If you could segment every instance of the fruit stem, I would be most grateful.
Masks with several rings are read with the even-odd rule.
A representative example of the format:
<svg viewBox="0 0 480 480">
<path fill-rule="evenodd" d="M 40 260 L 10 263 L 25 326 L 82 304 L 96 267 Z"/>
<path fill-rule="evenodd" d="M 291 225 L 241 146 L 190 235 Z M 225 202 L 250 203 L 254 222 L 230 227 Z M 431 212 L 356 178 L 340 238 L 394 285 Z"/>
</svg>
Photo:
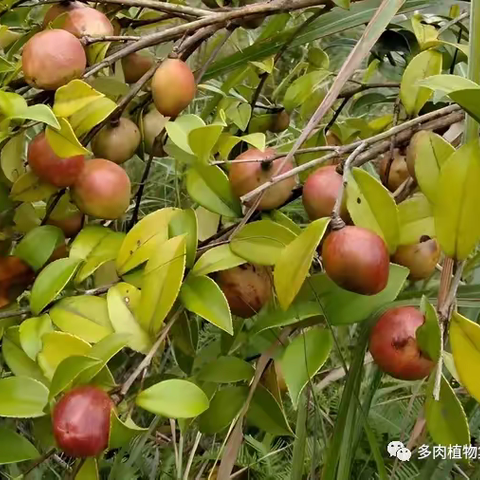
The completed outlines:
<svg viewBox="0 0 480 480">
<path fill-rule="evenodd" d="M 350 169 L 351 164 L 355 159 L 367 146 L 367 142 L 362 142 L 349 156 L 345 162 L 343 166 L 343 179 L 341 187 L 333 208 L 331 216 L 331 226 L 333 230 L 339 230 L 345 227 L 345 222 L 341 218 L 340 213 L 346 188 L 348 183 L 348 173 Z"/>
</svg>

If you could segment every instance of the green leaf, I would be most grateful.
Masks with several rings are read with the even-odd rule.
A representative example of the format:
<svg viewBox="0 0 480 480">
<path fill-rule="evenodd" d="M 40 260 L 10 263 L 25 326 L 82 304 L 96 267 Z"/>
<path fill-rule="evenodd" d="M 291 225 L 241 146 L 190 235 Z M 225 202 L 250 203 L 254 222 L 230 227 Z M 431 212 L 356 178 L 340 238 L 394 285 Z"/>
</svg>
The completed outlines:
<svg viewBox="0 0 480 480">
<path fill-rule="evenodd" d="M 211 278 L 204 276 L 197 276 L 189 275 L 181 287 L 180 295 L 180 299 L 186 309 L 198 315 L 230 334 L 233 335 L 233 327 L 231 315 L 227 300 L 220 288 Z"/>
<path fill-rule="evenodd" d="M 431 360 L 437 362 L 441 354 L 442 346 L 442 338 L 437 314 L 435 308 L 430 304 L 425 296 L 423 296 L 421 304 L 421 309 L 425 316 L 425 323 L 416 329 L 416 339 L 419 346 L 422 351 L 427 353 Z"/>
<path fill-rule="evenodd" d="M 285 417 L 285 415 L 277 401 L 271 393 L 264 387 L 260 385 L 256 389 L 248 410 L 246 417 L 248 421 L 264 431 L 273 435 L 292 435 L 292 432 Z"/>
<path fill-rule="evenodd" d="M 39 317 L 32 317 L 22 322 L 19 327 L 19 339 L 21 346 L 24 351 L 31 359 L 35 361 L 38 354 L 42 347 L 42 335 L 53 330 L 50 316 L 46 314 Z"/>
<path fill-rule="evenodd" d="M 249 262 L 261 265 L 275 265 L 281 256 L 286 246 L 290 244 L 298 236 L 290 230 L 281 224 L 268 220 L 260 220 L 246 225 L 234 236 L 230 243 L 230 248 L 235 254 Z"/>
<path fill-rule="evenodd" d="M 83 372 L 94 366 L 96 366 L 102 363 L 100 359 L 84 356 L 74 356 L 76 355 L 64 358 L 56 369 L 51 382 L 49 398 L 52 399 L 64 391 L 70 388 L 75 379 Z"/>
<path fill-rule="evenodd" d="M 467 418 L 461 403 L 450 385 L 443 375 L 441 376 L 440 395 L 438 402 L 433 397 L 433 391 L 435 383 L 435 375 L 431 375 L 427 386 L 425 408 L 425 415 L 428 431 L 435 444 L 443 445 L 447 447 L 451 445 L 470 445 L 470 433 Z"/>
<path fill-rule="evenodd" d="M 442 249 L 447 256 L 461 260 L 466 259 L 476 246 L 480 238 L 480 224 L 477 220 L 477 208 L 480 203 L 480 146 L 477 140 L 463 146 L 450 156 L 443 166 L 438 183 L 437 196 L 434 205 L 434 214 L 437 237 Z"/>
<path fill-rule="evenodd" d="M 398 205 L 398 210 L 400 229 L 399 245 L 409 245 L 419 243 L 421 237 L 425 235 L 432 238 L 435 237 L 435 225 L 432 207 L 428 199 L 423 194 L 415 194 Z"/>
<path fill-rule="evenodd" d="M 427 50 L 415 56 L 409 63 L 403 75 L 400 90 L 400 97 L 407 113 L 412 116 L 418 114 L 428 100 L 429 100 L 433 93 L 430 89 L 418 86 L 418 82 L 424 79 L 441 73 L 442 69 L 443 57 L 441 53 L 434 50 Z"/>
<path fill-rule="evenodd" d="M 199 380 L 207 382 L 220 383 L 233 383 L 241 381 L 250 381 L 254 374 L 254 368 L 247 362 L 237 357 L 230 356 L 228 357 L 220 357 L 202 367 L 198 375 Z"/>
<path fill-rule="evenodd" d="M 296 337 L 286 348 L 280 360 L 280 368 L 288 388 L 290 396 L 294 405 L 297 405 L 302 390 L 320 369 L 327 359 L 330 353 L 333 343 L 332 335 L 329 330 L 320 327 L 316 327 L 303 332 Z"/>
<path fill-rule="evenodd" d="M 211 435 L 220 432 L 229 426 L 233 419 L 238 415 L 248 396 L 248 387 L 244 386 L 230 386 L 216 392 L 210 403 L 209 408 L 198 418 L 199 428 L 202 433 Z"/>
<path fill-rule="evenodd" d="M 40 270 L 50 258 L 53 252 L 60 244 L 64 243 L 65 239 L 63 232 L 58 228 L 54 226 L 44 225 L 35 228 L 27 233 L 19 243 L 15 249 L 14 254 L 31 266 L 34 271 Z"/>
<path fill-rule="evenodd" d="M 239 200 L 234 196 L 227 176 L 223 170 L 217 166 L 197 164 L 195 167 L 191 167 L 187 172 L 186 185 L 188 193 L 193 200 L 201 205 L 208 210 L 229 217 L 237 217 L 241 216 L 241 206 Z"/>
<path fill-rule="evenodd" d="M 53 112 L 59 117 L 69 117 L 104 95 L 96 90 L 84 81 L 78 79 L 74 79 L 67 84 L 57 89 L 55 93 L 55 98 L 53 108 Z"/>
<path fill-rule="evenodd" d="M 64 289 L 75 273 L 81 261 L 80 259 L 68 258 L 64 258 L 55 261 L 42 270 L 36 279 L 32 288 L 30 299 L 30 306 L 34 314 L 37 315 L 50 303 L 55 299 L 60 292 Z"/>
<path fill-rule="evenodd" d="M 116 260 L 116 265 L 118 273 L 122 275 L 150 259 L 161 243 L 165 242 L 169 237 L 169 224 L 173 216 L 180 210 L 172 208 L 166 208 L 156 211 L 146 216 L 129 231 L 122 244 Z"/>
<path fill-rule="evenodd" d="M 292 231 L 295 235 L 299 235 L 302 231 L 302 228 L 298 225 L 285 214 L 278 210 L 275 210 L 263 213 L 262 219 L 269 217 L 268 218 Z"/>
<path fill-rule="evenodd" d="M 70 123 L 77 137 L 79 138 L 86 134 L 94 127 L 107 118 L 117 107 L 116 103 L 112 100 L 106 97 L 100 97 L 95 100 L 74 114 L 69 119 Z"/>
<path fill-rule="evenodd" d="M 197 261 L 191 271 L 191 273 L 198 276 L 205 275 L 219 271 L 229 269 L 246 263 L 246 261 L 232 252 L 230 245 L 224 244 L 206 251 Z"/>
<path fill-rule="evenodd" d="M 138 310 L 138 321 L 145 331 L 149 332 L 152 336 L 156 336 L 161 329 L 165 318 L 172 307 L 179 293 L 183 278 L 186 261 L 186 245 L 185 236 L 179 236 L 171 239 L 162 244 L 161 248 L 156 250 L 146 265 L 144 273 L 144 279 L 140 306 Z"/>
<path fill-rule="evenodd" d="M 54 194 L 58 189 L 52 185 L 42 181 L 31 171 L 28 171 L 16 180 L 11 189 L 10 194 L 11 199 L 15 201 L 28 202 L 35 202 L 43 200 Z"/>
<path fill-rule="evenodd" d="M 48 105 L 40 104 L 35 105 L 31 105 L 25 110 L 21 113 L 14 115 L 10 116 L 9 119 L 15 119 L 32 120 L 32 121 L 44 123 L 50 127 L 57 129 L 61 128 L 60 124 L 58 120 Z"/>
<path fill-rule="evenodd" d="M 193 129 L 188 134 L 188 142 L 192 152 L 197 156 L 200 161 L 207 162 L 223 130 L 223 125 L 208 125 Z"/>
<path fill-rule="evenodd" d="M 252 109 L 250 105 L 246 103 L 242 103 L 239 106 L 232 109 L 228 109 L 226 113 L 229 119 L 233 121 L 236 126 L 242 131 L 245 131 L 249 123 L 252 113 Z"/>
<path fill-rule="evenodd" d="M 21 133 L 12 137 L 3 147 L 0 153 L 1 157 L 1 168 L 6 178 L 13 183 L 22 175 L 26 172 L 26 171 L 23 159 L 25 146 L 25 132 L 21 132 Z"/>
<path fill-rule="evenodd" d="M 110 424 L 109 449 L 113 449 L 122 448 L 128 446 L 131 441 L 139 435 L 148 431 L 148 429 L 139 427 L 129 418 L 125 423 L 120 419 L 114 409 L 112 409 L 110 415 Z"/>
<path fill-rule="evenodd" d="M 438 184 L 441 170 L 446 161 L 455 151 L 454 147 L 439 135 L 431 131 L 424 130 L 415 134 L 411 141 L 407 151 L 408 158 L 414 165 L 416 179 L 422 191 L 432 204 L 435 202 L 437 197 Z"/>
<path fill-rule="evenodd" d="M 371 230 L 383 238 L 388 247 L 390 253 L 394 253 L 397 247 L 399 238 L 399 229 L 398 210 L 394 200 L 387 189 L 376 179 L 365 171 L 359 168 L 355 168 L 348 174 L 347 195 L 347 207 L 355 225 Z"/>
<path fill-rule="evenodd" d="M 25 99 L 20 95 L 13 93 L 0 90 L 0 112 L 6 117 L 8 117 L 23 113 L 27 108 L 27 103 Z"/>
<path fill-rule="evenodd" d="M 391 263 L 390 268 L 388 284 L 384 290 L 378 294 L 371 296 L 367 296 L 358 294 L 344 290 L 339 287 L 324 274 L 320 274 L 314 275 L 308 279 L 297 298 L 299 302 L 303 300 L 314 301 L 320 302 L 323 308 L 323 312 L 333 325 L 342 325 L 356 323 L 365 320 L 377 310 L 395 300 L 402 289 L 409 272 L 406 268 Z"/>
<path fill-rule="evenodd" d="M 75 477 L 75 480 L 99 480 L 100 478 L 98 470 L 98 463 L 96 458 L 89 457 L 91 458 L 85 458 L 82 465 Z M 81 462 L 80 458 L 77 462 Z"/>
<path fill-rule="evenodd" d="M 106 236 L 102 238 L 94 248 L 89 252 L 88 256 L 84 259 L 85 261 L 79 269 L 75 277 L 75 282 L 80 283 L 90 276 L 102 265 L 108 262 L 116 259 L 125 238 L 125 234 L 121 232 L 116 232 L 110 231 Z"/>
<path fill-rule="evenodd" d="M 182 150 L 192 155 L 194 154 L 189 144 L 188 136 L 191 131 L 197 128 L 201 128 L 205 126 L 205 122 L 199 117 L 195 115 L 182 115 L 174 121 L 170 121 L 165 124 L 165 128 L 168 134 L 169 139 L 178 147 Z"/>
<path fill-rule="evenodd" d="M 67 333 L 54 331 L 44 334 L 42 338 L 43 346 L 37 357 L 37 361 L 42 370 L 47 378 L 52 379 L 58 366 L 66 358 L 73 356 L 90 356 L 91 347 L 88 343 L 79 338 Z"/>
<path fill-rule="evenodd" d="M 290 85 L 285 94 L 283 101 L 283 105 L 288 112 L 292 112 L 296 108 L 306 102 L 310 96 L 312 91 L 332 73 L 327 70 L 316 70 L 300 77 Z"/>
<path fill-rule="evenodd" d="M 462 384 L 466 389 L 470 395 L 480 402 L 480 384 L 478 381 L 478 372 L 476 366 L 480 360 L 480 326 L 461 315 L 457 312 L 453 312 L 449 330 L 449 335 L 455 366 Z"/>
<path fill-rule="evenodd" d="M 195 384 L 185 380 L 175 379 L 160 382 L 141 392 L 136 398 L 136 404 L 140 407 L 152 413 L 169 418 L 192 418 L 197 416 L 204 412 L 209 406 L 209 400 L 203 391 Z"/>
<path fill-rule="evenodd" d="M 0 429 L 0 465 L 13 464 L 34 459 L 40 456 L 40 454 L 34 446 L 25 438 L 14 431 L 2 426 Z"/>
<path fill-rule="evenodd" d="M 75 134 L 69 122 L 64 118 L 59 118 L 60 128 L 58 130 L 48 126 L 45 132 L 47 140 L 53 151 L 60 157 L 65 158 L 80 155 L 85 155 L 90 153 L 87 149 L 82 146 Z"/>
<path fill-rule="evenodd" d="M 89 225 L 83 228 L 75 238 L 75 239 L 71 245 L 69 254 L 70 258 L 77 258 L 83 260 L 85 260 L 92 251 L 105 237 L 111 233 L 111 230 L 105 227 Z"/>
<path fill-rule="evenodd" d="M 71 297 L 65 298 L 56 303 L 49 313 L 54 324 L 62 331 L 76 336 L 90 343 L 96 343 L 113 332 L 113 328 L 109 318 L 106 299 L 100 297 L 85 295 Z"/>
<path fill-rule="evenodd" d="M 127 345 L 134 350 L 139 352 L 146 353 L 149 351 L 152 345 L 152 341 L 147 333 L 138 322 L 134 314 L 129 307 L 131 303 L 131 296 L 140 294 L 137 289 L 131 285 L 122 283 L 110 288 L 107 295 L 108 310 L 114 330 L 118 333 L 128 334 L 128 341 Z"/>
<path fill-rule="evenodd" d="M 194 264 L 197 250 L 198 238 L 198 230 L 197 217 L 195 211 L 191 208 L 189 209 L 177 211 L 171 219 L 169 225 L 169 236 L 173 237 L 186 234 L 186 264 L 187 268 L 191 268 Z"/>
<path fill-rule="evenodd" d="M 0 379 L 0 417 L 30 418 L 39 417 L 45 415 L 44 410 L 48 402 L 48 389 L 40 382 L 28 377 L 11 377 Z"/>
<path fill-rule="evenodd" d="M 313 222 L 293 241 L 288 246 L 283 249 L 274 269 L 274 283 L 280 305 L 285 310 L 288 308 L 295 298 L 307 276 L 316 250 L 326 230 L 329 223 L 330 218 L 321 218 Z"/>
</svg>

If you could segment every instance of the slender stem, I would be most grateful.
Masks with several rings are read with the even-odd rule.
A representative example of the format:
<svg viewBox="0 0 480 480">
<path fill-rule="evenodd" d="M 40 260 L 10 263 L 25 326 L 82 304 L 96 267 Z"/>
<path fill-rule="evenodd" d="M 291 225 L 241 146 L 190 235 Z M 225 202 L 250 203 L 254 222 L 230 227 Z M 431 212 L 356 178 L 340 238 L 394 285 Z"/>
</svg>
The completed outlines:
<svg viewBox="0 0 480 480">
<path fill-rule="evenodd" d="M 176 439 L 176 423 L 175 419 L 169 419 L 172 437 L 172 441 L 174 449 L 175 462 L 177 473 L 179 470 L 179 457 Z"/>
<path fill-rule="evenodd" d="M 183 459 L 184 438 L 184 437 L 181 430 L 180 429 L 179 435 L 179 439 L 178 458 L 179 458 L 177 474 L 177 479 L 180 480 L 182 479 Z"/>
<path fill-rule="evenodd" d="M 53 211 L 58 204 L 58 203 L 63 195 L 66 191 L 65 187 L 64 189 L 59 190 L 55 195 L 52 201 L 48 206 L 44 217 L 42 220 L 41 225 L 45 225 L 48 221 Z"/>
<path fill-rule="evenodd" d="M 6 311 L 2 312 L 0 312 L 0 321 L 1 319 L 12 318 L 18 316 L 27 315 L 31 313 L 31 309 L 29 308 L 25 308 L 23 309 Z"/>
<path fill-rule="evenodd" d="M 347 96 L 345 96 L 342 101 L 340 105 L 336 110 L 330 121 L 329 121 L 324 130 L 325 135 L 328 131 L 329 131 L 336 121 L 347 104 L 351 97 Z"/>
<path fill-rule="evenodd" d="M 56 450 L 56 448 L 52 448 L 49 450 L 44 454 L 36 460 L 34 462 L 25 472 L 23 472 L 22 476 L 25 477 L 30 473 L 36 468 L 51 457 L 51 456 L 55 454 Z"/>
<path fill-rule="evenodd" d="M 392 135 L 391 139 L 389 155 L 385 171 L 383 184 L 388 187 L 388 182 L 392 165 L 394 160 L 394 152 L 396 140 L 396 135 Z M 394 106 L 393 121 L 392 126 L 395 127 L 398 123 L 399 116 L 400 110 L 400 96 L 397 96 Z"/>
<path fill-rule="evenodd" d="M 195 440 L 191 450 L 190 454 L 185 470 L 183 477 L 183 480 L 188 480 L 191 467 L 193 463 L 198 446 L 202 436 L 202 432 L 197 432 Z"/>
</svg>

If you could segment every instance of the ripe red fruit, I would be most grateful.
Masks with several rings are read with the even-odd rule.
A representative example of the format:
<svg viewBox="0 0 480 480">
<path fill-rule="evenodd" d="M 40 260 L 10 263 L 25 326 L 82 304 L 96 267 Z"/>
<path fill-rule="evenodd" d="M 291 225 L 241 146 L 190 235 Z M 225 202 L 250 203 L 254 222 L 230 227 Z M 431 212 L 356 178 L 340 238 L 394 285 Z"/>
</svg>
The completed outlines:
<svg viewBox="0 0 480 480">
<path fill-rule="evenodd" d="M 196 92 L 196 88 L 195 79 L 192 72 L 186 63 L 178 59 L 167 59 L 157 69 L 153 78 L 151 87 L 154 103 L 157 109 L 162 115 L 170 117 L 176 117 L 190 104 L 194 97 Z"/>
<path fill-rule="evenodd" d="M 68 214 L 63 217 L 55 218 L 51 216 L 46 223 L 46 224 L 58 227 L 62 230 L 66 238 L 71 238 L 77 235 L 80 230 L 82 229 L 84 216 L 80 211 L 76 211 Z"/>
<path fill-rule="evenodd" d="M 406 267 L 410 270 L 409 278 L 413 280 L 422 280 L 430 277 L 433 273 L 440 257 L 441 251 L 439 244 L 436 239 L 426 237 L 421 239 L 420 243 L 409 245 L 403 245 L 398 247 L 395 253 L 392 257 L 393 262 Z"/>
<path fill-rule="evenodd" d="M 113 407 L 113 403 L 107 393 L 94 386 L 86 385 L 74 389 L 66 393 L 55 406 L 52 417 L 54 437 L 59 447 L 69 456 L 82 458 L 97 456 L 106 449 L 108 445 L 110 425 L 110 413 Z"/>
<path fill-rule="evenodd" d="M 347 226 L 338 230 L 333 230 L 326 238 L 323 244 L 322 251 L 323 262 L 326 273 L 337 285 L 346 290 L 365 295 L 373 295 L 382 291 L 387 285 L 389 274 L 389 254 L 383 239 L 373 232 L 364 228 L 353 226 Z"/>
<path fill-rule="evenodd" d="M 257 149 L 252 148 L 238 156 L 236 160 L 249 160 L 264 159 L 264 162 L 256 162 L 234 163 L 230 165 L 229 178 L 232 190 L 235 195 L 240 197 L 252 191 L 269 180 L 277 171 L 277 170 L 285 158 L 280 158 L 272 161 L 268 159 L 275 157 L 276 151 L 271 148 L 267 149 L 263 152 Z M 292 176 L 274 185 L 267 190 L 256 210 L 271 210 L 279 207 L 289 198 L 296 183 L 296 179 Z M 290 171 L 293 167 L 293 163 L 287 163 L 278 174 L 282 174 Z"/>
<path fill-rule="evenodd" d="M 370 336 L 369 349 L 375 362 L 379 368 L 393 377 L 404 380 L 417 380 L 428 376 L 435 366 L 434 362 L 424 353 L 420 349 L 416 340 L 416 331 L 424 322 L 424 315 L 414 307 L 398 307 L 387 311 L 380 318 L 372 330 Z"/>
<path fill-rule="evenodd" d="M 249 318 L 256 314 L 268 301 L 271 297 L 272 291 L 270 271 L 265 267 L 249 264 L 244 264 L 237 267 L 218 272 L 215 276 L 216 281 L 225 295 L 231 310 L 232 314 L 244 318 Z"/>
<path fill-rule="evenodd" d="M 85 159 L 83 155 L 63 158 L 56 155 L 47 140 L 44 131 L 35 137 L 29 144 L 27 157 L 29 165 L 35 174 L 41 179 L 57 187 L 67 187 L 73 185 L 84 167 Z"/>
<path fill-rule="evenodd" d="M 33 282 L 35 275 L 31 267 L 18 257 L 12 256 L 8 256 L 4 257 L 0 257 L 0 309 L 8 305 L 12 302 Z"/>
<path fill-rule="evenodd" d="M 83 8 L 73 8 L 68 10 L 63 22 L 62 23 L 61 28 L 69 32 L 79 38 L 85 36 L 93 36 L 113 35 L 114 31 L 113 26 L 104 13 L 90 7 L 85 7 Z"/>
<path fill-rule="evenodd" d="M 320 218 L 330 216 L 332 212 L 335 202 L 341 188 L 343 180 L 342 176 L 336 170 L 336 166 L 326 166 L 318 169 L 308 177 L 304 185 L 302 198 L 304 207 L 311 221 Z M 344 201 L 340 212 L 342 220 L 347 221 L 349 217 L 345 201 Z"/>
<path fill-rule="evenodd" d="M 84 72 L 86 65 L 86 56 L 82 45 L 78 39 L 70 33 L 64 30 L 54 29 L 40 32 L 36 34 L 25 44 L 22 54 L 22 66 L 26 82 L 30 85 L 39 89 L 54 90 L 66 84 L 70 81 L 81 76 Z"/>
<path fill-rule="evenodd" d="M 153 66 L 154 60 L 151 56 L 143 55 L 136 52 L 126 56 L 122 60 L 122 66 L 125 79 L 126 83 L 130 84 L 135 83 Z"/>
<path fill-rule="evenodd" d="M 69 13 L 71 10 L 79 8 L 89 8 L 85 4 L 80 2 L 74 1 L 75 2 L 61 3 L 56 4 L 52 5 L 45 15 L 43 22 L 43 28 L 48 27 L 49 23 L 54 21 L 58 17 L 63 14 Z"/>
<path fill-rule="evenodd" d="M 121 164 L 130 159 L 134 154 L 141 142 L 141 136 L 140 131 L 135 123 L 127 118 L 123 117 L 119 119 L 118 125 L 110 125 L 104 126 L 94 138 L 92 142 L 92 151 L 96 157 L 107 159 L 117 164 Z"/>
<path fill-rule="evenodd" d="M 123 215 L 129 205 L 131 192 L 131 184 L 127 173 L 118 165 L 108 160 L 102 159 L 95 159 L 87 161 L 83 170 L 72 189 L 72 199 L 80 211 L 88 215 L 104 219 L 116 219 Z"/>
</svg>

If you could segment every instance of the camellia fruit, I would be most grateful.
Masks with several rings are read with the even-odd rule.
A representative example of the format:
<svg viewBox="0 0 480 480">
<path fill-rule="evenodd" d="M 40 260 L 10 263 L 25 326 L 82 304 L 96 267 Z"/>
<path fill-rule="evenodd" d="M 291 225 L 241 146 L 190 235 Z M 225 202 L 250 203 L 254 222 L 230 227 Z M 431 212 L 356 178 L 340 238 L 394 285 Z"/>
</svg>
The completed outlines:
<svg viewBox="0 0 480 480">
<path fill-rule="evenodd" d="M 336 170 L 337 166 L 326 166 L 318 169 L 309 176 L 304 184 L 302 198 L 305 210 L 310 220 L 314 220 L 331 215 L 335 202 L 341 188 L 343 180 L 342 176 Z M 346 205 L 345 196 L 344 198 L 340 213 L 342 220 L 347 221 L 349 217 Z"/>
<path fill-rule="evenodd" d="M 154 61 L 153 57 L 134 52 L 134 53 L 128 55 L 122 59 L 122 66 L 125 79 L 126 83 L 132 84 L 137 82 L 153 65 Z"/>
<path fill-rule="evenodd" d="M 238 156 L 235 160 L 262 160 L 264 161 L 241 162 L 231 164 L 229 174 L 229 178 L 232 190 L 236 196 L 240 197 L 252 191 L 269 180 L 276 173 L 278 168 L 284 162 L 284 157 L 275 160 L 271 160 L 276 154 L 275 149 L 269 148 L 262 152 L 258 149 L 252 148 Z M 278 208 L 286 202 L 291 195 L 292 191 L 296 184 L 296 178 L 293 176 L 273 185 L 265 191 L 262 199 L 256 210 L 270 210 Z M 278 174 L 282 174 L 290 171 L 293 167 L 293 163 L 289 162 L 282 169 Z"/>
<path fill-rule="evenodd" d="M 121 117 L 116 125 L 105 125 L 94 138 L 92 142 L 92 151 L 96 157 L 107 159 L 117 164 L 121 164 L 130 159 L 134 154 L 141 142 L 141 135 L 137 125 L 128 118 Z"/>
<path fill-rule="evenodd" d="M 249 264 L 243 264 L 243 265 L 219 272 L 215 275 L 215 279 L 226 297 L 232 313 L 233 314 L 242 318 L 249 318 L 256 314 L 268 301 L 271 297 L 272 293 L 271 277 L 269 269 L 265 267 Z"/>
<path fill-rule="evenodd" d="M 337 285 L 346 290 L 365 295 L 374 295 L 382 291 L 388 283 L 389 271 L 389 256 L 387 248 L 382 238 L 370 230 L 355 226 L 346 226 L 340 229 L 332 231 L 326 238 L 322 247 L 322 255 L 323 263 L 326 273 Z"/>
<path fill-rule="evenodd" d="M 70 33 L 64 30 L 53 29 L 43 31 L 36 34 L 25 44 L 22 54 L 22 66 L 26 82 L 37 89 L 54 90 L 83 75 L 86 67 L 86 56 L 82 45 L 78 39 Z"/>
<path fill-rule="evenodd" d="M 375 362 L 381 370 L 396 378 L 404 380 L 416 380 L 424 378 L 430 374 L 436 364 L 429 358 L 427 354 L 421 351 L 416 339 L 416 331 L 424 322 L 424 315 L 414 307 L 398 307 L 386 311 L 377 322 L 370 333 L 369 350 Z"/>
<path fill-rule="evenodd" d="M 282 110 L 274 115 L 272 121 L 268 130 L 273 133 L 279 133 L 289 128 L 290 122 L 290 117 L 288 113 L 284 110 Z"/>
<path fill-rule="evenodd" d="M 58 445 L 68 456 L 84 458 L 97 456 L 105 450 L 108 445 L 110 426 L 110 415 L 113 408 L 113 403 L 107 393 L 95 386 L 85 385 L 73 389 L 66 393 L 54 407 L 52 417 L 54 437 Z"/>
<path fill-rule="evenodd" d="M 161 133 L 164 129 L 168 119 L 165 117 L 155 109 L 152 109 L 143 116 L 143 126 L 145 149 L 145 151 L 151 155 L 155 140 Z M 154 156 L 159 157 L 166 156 L 161 142 L 156 145 L 155 151 L 153 152 Z"/>
<path fill-rule="evenodd" d="M 423 280 L 429 278 L 433 273 L 439 260 L 441 252 L 440 246 L 437 240 L 429 237 L 422 237 L 419 243 L 408 245 L 400 245 L 392 257 L 393 262 L 406 267 L 410 270 L 409 278 L 413 280 Z"/>
<path fill-rule="evenodd" d="M 194 75 L 187 64 L 181 60 L 177 59 L 166 59 L 159 67 L 156 71 L 153 77 L 151 86 L 154 103 L 157 109 L 162 115 L 170 117 L 176 117 L 190 104 L 194 97 L 196 92 L 196 87 Z"/>
<path fill-rule="evenodd" d="M 387 187 L 390 191 L 394 192 L 410 177 L 405 156 L 401 154 L 399 150 L 395 148 L 394 153 L 394 158 L 391 164 L 388 178 Z M 388 151 L 382 158 L 380 164 L 380 176 L 384 185 L 386 178 L 386 172 L 390 157 L 390 153 Z"/>
<path fill-rule="evenodd" d="M 53 150 L 47 140 L 45 133 L 41 132 L 29 143 L 27 157 L 29 166 L 39 178 L 57 187 L 68 187 L 74 184 L 85 166 L 85 159 L 83 155 L 79 155 L 65 158 L 59 157 Z"/>
<path fill-rule="evenodd" d="M 14 256 L 2 256 L 0 259 L 0 309 L 8 305 L 16 299 L 33 281 L 35 277 L 35 274 L 31 267 L 18 257 Z"/>
<path fill-rule="evenodd" d="M 422 130 L 415 133 L 411 139 L 406 151 L 406 161 L 408 170 L 411 176 L 416 180 L 415 164 L 418 156 L 422 154 L 421 150 L 423 145 L 430 145 L 430 132 L 426 130 Z"/>
<path fill-rule="evenodd" d="M 81 2 L 76 1 L 68 2 L 61 2 L 57 4 L 52 5 L 49 9 L 45 15 L 43 22 L 43 28 L 45 28 L 58 17 L 63 14 L 67 14 L 71 11 L 75 9 L 82 8 L 88 8 L 88 6 Z"/>
<path fill-rule="evenodd" d="M 83 8 L 75 8 L 68 10 L 60 27 L 77 37 L 80 38 L 84 36 L 92 36 L 90 37 L 109 35 L 113 35 L 114 31 L 113 26 L 105 14 L 91 7 L 85 7 Z"/>
<path fill-rule="evenodd" d="M 131 190 L 131 186 L 129 178 L 127 174 L 120 166 L 106 159 L 94 159 L 86 162 L 84 169 L 72 188 L 72 199 L 82 213 L 104 219 L 116 219 L 122 216 L 127 209 L 130 201 Z"/>
</svg>

